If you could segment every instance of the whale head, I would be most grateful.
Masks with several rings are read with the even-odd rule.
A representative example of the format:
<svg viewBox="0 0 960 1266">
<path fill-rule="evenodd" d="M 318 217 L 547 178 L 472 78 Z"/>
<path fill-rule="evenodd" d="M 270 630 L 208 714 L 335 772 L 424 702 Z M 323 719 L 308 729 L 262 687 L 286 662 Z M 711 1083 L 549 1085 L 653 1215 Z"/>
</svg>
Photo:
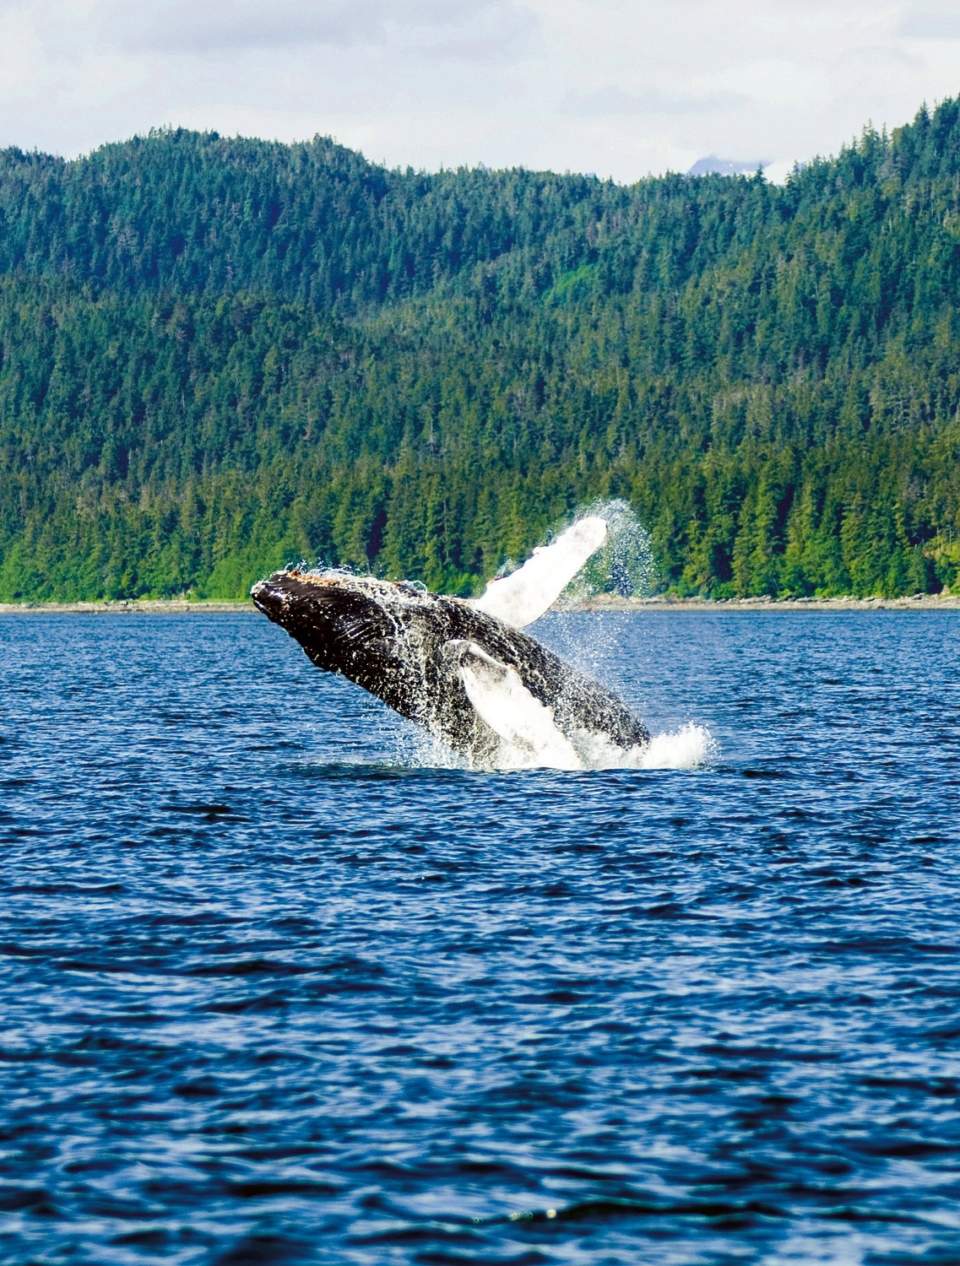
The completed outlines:
<svg viewBox="0 0 960 1266">
<path fill-rule="evenodd" d="M 338 571 L 317 572 L 293 570 L 276 573 L 254 585 L 250 596 L 258 609 L 297 640 L 317 667 L 343 675 L 373 693 L 406 716 L 417 718 L 424 708 L 425 678 L 431 676 L 430 666 L 443 639 L 446 621 L 437 618 L 442 599 L 405 582 L 395 583 Z"/>
</svg>

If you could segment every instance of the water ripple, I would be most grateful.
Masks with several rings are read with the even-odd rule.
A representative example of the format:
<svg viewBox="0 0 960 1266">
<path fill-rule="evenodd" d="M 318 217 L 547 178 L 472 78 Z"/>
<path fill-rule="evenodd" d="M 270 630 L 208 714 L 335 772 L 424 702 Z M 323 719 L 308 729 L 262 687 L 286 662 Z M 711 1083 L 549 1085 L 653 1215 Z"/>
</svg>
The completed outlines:
<svg viewBox="0 0 960 1266">
<path fill-rule="evenodd" d="M 0 835 L 4 899 L 0 917 L 0 1262 L 121 1266 L 269 1263 L 423 1264 L 834 1264 L 847 1266 L 960 1261 L 960 945 L 956 917 L 960 896 L 960 616 L 943 614 L 650 614 L 551 618 L 541 634 L 617 687 L 658 733 L 708 725 L 720 751 L 703 769 L 488 774 L 419 765 L 412 733 L 354 687 L 317 674 L 278 630 L 247 616 L 0 618 Z"/>
</svg>

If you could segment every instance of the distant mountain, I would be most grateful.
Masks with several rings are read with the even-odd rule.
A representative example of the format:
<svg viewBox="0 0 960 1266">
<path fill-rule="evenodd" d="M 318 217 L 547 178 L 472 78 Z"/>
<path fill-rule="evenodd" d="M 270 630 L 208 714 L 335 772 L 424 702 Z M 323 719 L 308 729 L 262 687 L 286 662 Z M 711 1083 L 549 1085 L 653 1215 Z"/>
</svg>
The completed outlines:
<svg viewBox="0 0 960 1266">
<path fill-rule="evenodd" d="M 768 164 L 765 160 L 743 161 L 721 158 L 713 155 L 698 159 L 685 174 L 692 176 L 719 175 L 728 176 L 754 173 Z"/>
<path fill-rule="evenodd" d="M 324 138 L 293 146 L 166 129 L 68 161 L 10 148 L 0 156 L 0 600 L 244 593 L 255 578 L 291 560 L 320 558 L 465 593 L 593 498 L 625 497 L 649 528 L 663 587 L 715 594 L 907 593 L 960 585 L 960 103 L 949 100 L 887 136 L 868 130 L 835 158 L 808 163 L 781 188 L 767 181 L 658 177 L 627 187 L 589 177 L 526 171 L 388 171 Z"/>
</svg>

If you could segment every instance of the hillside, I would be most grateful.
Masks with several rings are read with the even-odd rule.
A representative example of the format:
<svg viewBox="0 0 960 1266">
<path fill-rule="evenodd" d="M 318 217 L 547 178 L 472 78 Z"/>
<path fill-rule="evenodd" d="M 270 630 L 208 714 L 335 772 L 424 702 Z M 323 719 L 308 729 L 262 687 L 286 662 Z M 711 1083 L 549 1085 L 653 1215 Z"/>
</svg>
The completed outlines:
<svg viewBox="0 0 960 1266">
<path fill-rule="evenodd" d="M 960 586 L 960 105 L 951 100 L 887 137 L 869 131 L 836 158 L 810 164 L 779 189 L 756 177 L 666 177 L 624 187 L 586 177 L 517 171 L 389 172 L 324 139 L 294 146 L 163 131 L 70 162 L 8 149 L 0 163 L 0 600 L 177 594 L 238 597 L 259 574 L 288 560 L 322 558 L 463 592 L 595 495 L 628 497 L 652 534 L 661 584 L 682 594 L 898 594 Z"/>
</svg>

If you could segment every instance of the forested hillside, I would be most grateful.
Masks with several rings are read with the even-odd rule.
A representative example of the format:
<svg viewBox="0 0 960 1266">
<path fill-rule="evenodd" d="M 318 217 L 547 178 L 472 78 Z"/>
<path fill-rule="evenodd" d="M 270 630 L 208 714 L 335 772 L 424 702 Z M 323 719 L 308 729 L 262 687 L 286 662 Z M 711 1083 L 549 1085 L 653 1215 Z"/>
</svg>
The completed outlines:
<svg viewBox="0 0 960 1266">
<path fill-rule="evenodd" d="M 241 596 L 264 571 L 299 558 L 337 562 L 464 592 L 596 495 L 628 498 L 652 534 L 661 587 L 689 594 L 903 593 L 960 586 L 960 106 L 951 100 L 888 137 L 869 131 L 836 158 L 809 164 L 780 189 L 758 177 L 666 177 L 623 187 L 589 178 L 517 171 L 388 172 L 325 140 L 290 146 L 165 130 L 70 162 L 8 149 L 0 161 L 0 600 L 155 595 Z"/>
</svg>

